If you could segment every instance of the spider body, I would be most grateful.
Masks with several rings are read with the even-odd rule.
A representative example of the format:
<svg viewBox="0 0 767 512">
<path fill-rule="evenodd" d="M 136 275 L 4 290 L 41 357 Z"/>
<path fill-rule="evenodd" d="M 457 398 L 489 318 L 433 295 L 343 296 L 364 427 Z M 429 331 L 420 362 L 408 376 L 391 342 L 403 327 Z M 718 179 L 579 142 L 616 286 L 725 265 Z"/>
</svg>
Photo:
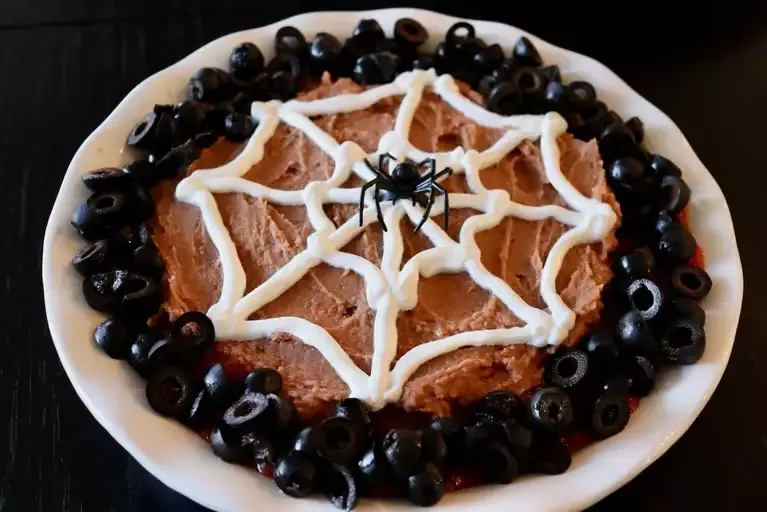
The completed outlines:
<svg viewBox="0 0 767 512">
<path fill-rule="evenodd" d="M 365 193 L 369 188 L 374 187 L 374 197 L 378 219 L 384 231 L 387 231 L 380 206 L 380 201 L 391 201 L 395 203 L 400 199 L 412 200 L 413 204 L 417 203 L 425 209 L 423 216 L 414 231 L 419 230 L 428 218 L 435 199 L 435 191 L 441 192 L 445 199 L 444 225 L 447 230 L 449 211 L 448 192 L 436 182 L 441 177 L 452 174 L 452 169 L 446 168 L 437 173 L 435 159 L 430 158 L 418 163 L 409 160 L 405 160 L 397 163 L 389 176 L 384 170 L 388 160 L 397 160 L 391 154 L 385 153 L 379 156 L 378 168 L 374 167 L 369 161 L 365 160 L 367 167 L 374 173 L 376 177 L 361 187 L 360 204 L 360 226 L 363 221 L 362 213 L 364 206 Z M 421 169 L 426 167 L 426 173 L 421 175 Z"/>
</svg>

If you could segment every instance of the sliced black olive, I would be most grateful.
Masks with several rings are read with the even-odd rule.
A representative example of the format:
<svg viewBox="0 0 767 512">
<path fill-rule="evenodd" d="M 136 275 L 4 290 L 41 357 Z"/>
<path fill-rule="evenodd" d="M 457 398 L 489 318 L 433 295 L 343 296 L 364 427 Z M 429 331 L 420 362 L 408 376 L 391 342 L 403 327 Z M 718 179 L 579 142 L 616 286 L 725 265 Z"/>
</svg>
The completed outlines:
<svg viewBox="0 0 767 512">
<path fill-rule="evenodd" d="M 437 467 L 429 463 L 425 463 L 421 470 L 408 478 L 408 497 L 409 501 L 417 505 L 424 507 L 432 506 L 439 502 L 445 493 L 446 487 L 445 481 L 441 471 Z"/>
<path fill-rule="evenodd" d="M 107 239 L 103 239 L 85 246 L 72 258 L 72 265 L 82 276 L 86 277 L 111 270 L 120 260 L 122 255 L 114 243 Z"/>
<path fill-rule="evenodd" d="M 556 82 L 562 82 L 561 72 L 559 66 L 555 65 L 551 65 L 540 68 L 541 76 L 545 79 L 547 83 Z"/>
<path fill-rule="evenodd" d="M 572 96 L 578 105 L 586 105 L 594 103 L 598 97 L 595 88 L 589 82 L 583 81 L 575 81 L 568 84 L 568 88 L 572 92 Z"/>
<path fill-rule="evenodd" d="M 270 76 L 270 93 L 273 98 L 281 101 L 285 101 L 295 96 L 296 92 L 295 80 L 292 74 L 286 71 L 279 71 Z"/>
<path fill-rule="evenodd" d="M 215 103 L 226 100 L 231 93 L 231 76 L 225 71 L 217 68 L 207 67 L 198 70 L 191 76 L 187 85 L 187 95 L 188 99 L 194 100 L 206 103 Z"/>
<path fill-rule="evenodd" d="M 237 112 L 230 112 L 224 120 L 224 135 L 226 139 L 232 142 L 243 142 L 247 140 L 251 137 L 255 130 L 256 125 L 250 115 Z"/>
<path fill-rule="evenodd" d="M 358 502 L 358 493 L 357 484 L 351 469 L 343 465 L 337 464 L 324 465 L 318 475 L 318 480 L 319 486 L 333 506 L 339 509 L 348 511 L 354 509 Z"/>
<path fill-rule="evenodd" d="M 392 81 L 396 75 L 397 68 L 401 59 L 396 55 L 390 52 L 379 52 L 361 56 L 356 62 L 352 74 L 355 81 L 363 85 L 388 83 Z"/>
<path fill-rule="evenodd" d="M 317 476 L 317 469 L 314 463 L 309 459 L 297 452 L 293 452 L 277 461 L 274 472 L 274 479 L 275 483 L 282 492 L 289 496 L 296 498 L 302 498 L 311 494 L 314 489 Z"/>
<path fill-rule="evenodd" d="M 651 357 L 647 355 L 638 353 L 627 354 L 623 361 L 623 372 L 631 379 L 631 386 L 630 391 L 632 395 L 643 396 L 648 395 L 655 385 L 657 373 L 657 365 Z"/>
<path fill-rule="evenodd" d="M 239 435 L 226 426 L 222 421 L 213 428 L 210 437 L 210 441 L 212 449 L 215 455 L 222 460 L 229 463 L 241 463 L 245 458 L 245 452 L 242 447 Z"/>
<path fill-rule="evenodd" d="M 414 19 L 408 18 L 402 18 L 395 23 L 394 30 L 394 39 L 400 44 L 416 48 L 420 46 L 427 41 L 429 34 L 423 25 Z"/>
<path fill-rule="evenodd" d="M 269 62 L 266 68 L 267 75 L 272 75 L 280 71 L 289 72 L 294 79 L 298 79 L 301 75 L 303 71 L 303 67 L 300 58 L 296 55 L 292 53 L 281 53 L 274 56 Z"/>
<path fill-rule="evenodd" d="M 184 420 L 185 424 L 194 427 L 203 425 L 208 419 L 213 411 L 214 407 L 210 398 L 206 391 L 203 389 L 198 391 L 190 408 L 189 412 Z"/>
<path fill-rule="evenodd" d="M 132 341 L 131 333 L 128 325 L 123 321 L 117 318 L 111 318 L 106 320 L 97 326 L 94 331 L 94 339 L 97 345 L 110 357 L 114 359 L 125 359 L 128 355 Z"/>
<path fill-rule="evenodd" d="M 565 473 L 570 466 L 572 461 L 571 456 L 567 447 L 558 437 L 550 436 L 538 438 L 534 443 L 529 458 L 529 466 L 532 471 L 552 475 Z"/>
<path fill-rule="evenodd" d="M 671 281 L 672 287 L 679 293 L 685 296 L 698 301 L 704 299 L 709 293 L 713 285 L 711 278 L 704 270 L 696 266 L 690 265 L 680 265 L 672 270 Z"/>
<path fill-rule="evenodd" d="M 507 116 L 519 113 L 522 106 L 522 94 L 516 86 L 508 82 L 502 82 L 492 89 L 486 101 L 486 108 L 492 112 Z"/>
<path fill-rule="evenodd" d="M 626 121 L 626 124 L 632 132 L 634 136 L 635 140 L 638 144 L 642 142 L 644 138 L 645 131 L 644 130 L 644 125 L 640 118 L 635 116 Z"/>
<path fill-rule="evenodd" d="M 149 352 L 156 341 L 152 333 L 148 332 L 142 332 L 137 335 L 130 346 L 127 356 L 127 361 L 138 374 L 144 377 L 148 377 L 151 373 L 151 369 L 149 363 Z"/>
<path fill-rule="evenodd" d="M 479 467 L 482 469 L 486 481 L 495 483 L 508 484 L 520 475 L 520 465 L 517 459 L 507 446 L 499 442 L 493 442 L 484 448 L 480 455 Z"/>
<path fill-rule="evenodd" d="M 179 367 L 167 367 L 158 371 L 149 378 L 146 388 L 146 394 L 149 405 L 158 413 L 164 416 L 182 419 L 187 415 L 197 395 L 197 391 L 187 371 Z"/>
<path fill-rule="evenodd" d="M 282 379 L 279 373 L 275 370 L 267 368 L 253 370 L 245 379 L 245 385 L 248 390 L 266 394 L 274 393 L 275 394 L 280 394 L 282 387 Z"/>
<path fill-rule="evenodd" d="M 357 467 L 367 483 L 373 485 L 382 485 L 388 482 L 391 477 L 386 456 L 377 444 L 374 444 L 364 452 L 357 463 Z"/>
<path fill-rule="evenodd" d="M 421 437 L 422 443 L 421 457 L 422 461 L 430 462 L 440 468 L 443 464 L 447 455 L 447 445 L 441 433 L 428 427 L 419 431 Z"/>
<path fill-rule="evenodd" d="M 303 34 L 296 28 L 292 26 L 283 26 L 275 33 L 275 48 L 277 54 L 286 53 L 290 53 L 300 55 L 306 51 L 307 47 L 307 43 Z"/>
<path fill-rule="evenodd" d="M 488 46 L 480 50 L 473 55 L 473 62 L 475 67 L 481 72 L 489 72 L 499 66 L 505 59 L 503 49 L 499 44 L 495 43 Z"/>
<path fill-rule="evenodd" d="M 176 122 L 176 127 L 186 138 L 194 136 L 198 133 L 202 126 L 205 116 L 204 111 L 200 104 L 195 101 L 189 100 L 185 100 L 176 105 L 174 112 L 174 118 Z"/>
<path fill-rule="evenodd" d="M 646 321 L 651 321 L 659 317 L 663 310 L 665 303 L 665 295 L 658 284 L 649 279 L 643 278 L 632 281 L 626 289 L 626 293 L 635 310 L 639 313 L 642 319 Z"/>
<path fill-rule="evenodd" d="M 658 206 L 660 210 L 668 211 L 671 215 L 675 215 L 683 211 L 689 202 L 691 197 L 691 191 L 689 187 L 683 179 L 672 175 L 662 177 L 660 185 L 660 202 Z"/>
<path fill-rule="evenodd" d="M 584 351 L 578 349 L 568 348 L 559 351 L 548 359 L 545 371 L 544 378 L 548 384 L 564 389 L 574 388 L 583 384 L 590 375 L 589 359 L 587 355 Z"/>
<path fill-rule="evenodd" d="M 204 313 L 193 311 L 184 313 L 175 320 L 171 328 L 171 337 L 174 341 L 187 347 L 187 349 L 194 353 L 201 354 L 208 350 L 215 341 L 215 329 L 211 320 Z"/>
<path fill-rule="evenodd" d="M 264 64 L 264 58 L 260 49 L 254 44 L 250 42 L 245 42 L 235 47 L 230 55 L 229 62 L 232 74 L 237 78 L 243 80 L 248 80 L 253 78 L 262 71 Z"/>
<path fill-rule="evenodd" d="M 461 21 L 454 24 L 446 31 L 445 41 L 449 46 L 454 47 L 462 40 L 474 39 L 476 36 L 475 28 L 470 23 Z"/>
<path fill-rule="evenodd" d="M 694 237 L 682 225 L 678 225 L 669 229 L 662 233 L 658 241 L 656 252 L 656 257 L 664 263 L 671 265 L 677 265 L 687 263 L 694 254 L 697 247 L 697 243 Z"/>
<path fill-rule="evenodd" d="M 538 51 L 531 41 L 526 37 L 522 36 L 514 45 L 512 53 L 514 60 L 521 65 L 528 66 L 538 67 L 542 65 L 542 59 Z"/>
<path fill-rule="evenodd" d="M 335 415 L 348 418 L 361 428 L 366 429 L 370 427 L 372 422 L 371 416 L 372 412 L 370 408 L 362 401 L 356 398 L 347 398 L 336 404 L 335 409 Z"/>
<path fill-rule="evenodd" d="M 700 360 L 704 353 L 706 345 L 706 339 L 705 332 L 702 326 L 692 318 L 684 318 L 673 322 L 669 325 L 661 336 L 661 351 L 666 361 L 675 364 L 688 365 L 693 364 Z"/>
<path fill-rule="evenodd" d="M 623 430 L 628 423 L 630 415 L 629 403 L 627 395 L 614 393 L 605 393 L 598 397 L 594 403 L 591 418 L 591 424 L 593 432 L 600 438 L 605 438 L 613 436 Z"/>
<path fill-rule="evenodd" d="M 128 318 L 139 319 L 145 319 L 156 313 L 160 307 L 163 298 L 161 286 L 153 279 L 147 276 L 134 272 L 130 272 L 122 284 L 119 290 L 122 295 L 122 299 L 120 305 L 120 313 Z"/>
<path fill-rule="evenodd" d="M 530 417 L 533 424 L 541 429 L 551 431 L 561 431 L 567 428 L 573 420 L 573 407 L 569 395 L 561 389 L 549 387 L 539 389 L 534 393 L 529 402 Z"/>
<path fill-rule="evenodd" d="M 674 176 L 679 178 L 682 176 L 682 172 L 680 168 L 670 160 L 658 154 L 652 154 L 650 158 L 650 165 L 658 179 L 660 179 L 668 175 Z"/>
<path fill-rule="evenodd" d="M 357 459 L 362 447 L 362 440 L 358 431 L 354 423 L 350 419 L 342 417 L 332 417 L 326 419 L 317 425 L 315 434 L 317 446 L 317 453 L 326 460 L 341 464 L 348 464 Z"/>
<path fill-rule="evenodd" d="M 270 421 L 269 406 L 269 402 L 266 396 L 262 394 L 253 392 L 246 392 L 226 410 L 223 416 L 223 421 L 226 426 L 241 434 L 246 434 L 255 432 L 267 427 Z"/>
<path fill-rule="evenodd" d="M 132 255 L 132 268 L 139 273 L 155 278 L 160 278 L 164 272 L 164 263 L 158 249 L 151 240 L 135 248 Z"/>
<path fill-rule="evenodd" d="M 382 449 L 389 463 L 389 466 L 395 475 L 400 478 L 406 478 L 414 473 L 421 457 L 422 447 L 422 441 L 420 436 L 416 431 L 401 429 L 395 429 L 388 432 L 384 437 L 382 441 Z"/>
<path fill-rule="evenodd" d="M 645 278 L 650 276 L 655 266 L 655 260 L 650 249 L 646 247 L 642 247 L 619 257 L 617 261 L 616 269 L 622 276 L 630 278 Z"/>
<path fill-rule="evenodd" d="M 524 459 L 530 450 L 533 443 L 533 432 L 527 427 L 523 425 L 518 421 L 514 419 L 509 419 L 501 422 L 501 429 L 503 433 L 503 440 L 511 449 L 518 459 Z"/>
<path fill-rule="evenodd" d="M 626 350 L 637 353 L 655 353 L 658 348 L 658 342 L 652 330 L 639 311 L 633 310 L 627 312 L 618 320 L 617 329 L 618 339 L 621 347 Z"/>
<path fill-rule="evenodd" d="M 204 387 L 214 405 L 220 408 L 228 408 L 236 398 L 240 390 L 228 376 L 222 364 L 216 363 L 208 369 L 203 378 Z"/>
<path fill-rule="evenodd" d="M 274 465 L 276 454 L 276 449 L 271 441 L 262 435 L 251 433 L 241 437 L 240 445 L 243 450 L 250 459 L 258 464 Z"/>
<path fill-rule="evenodd" d="M 125 191 L 130 189 L 133 183 L 132 177 L 121 169 L 117 168 L 102 168 L 83 175 L 82 180 L 85 186 L 93 192 L 102 192 Z"/>
<path fill-rule="evenodd" d="M 342 45 L 336 37 L 326 32 L 320 32 L 314 38 L 309 48 L 309 54 L 312 66 L 316 73 L 327 70 L 333 71 L 336 63 L 341 53 Z"/>
</svg>

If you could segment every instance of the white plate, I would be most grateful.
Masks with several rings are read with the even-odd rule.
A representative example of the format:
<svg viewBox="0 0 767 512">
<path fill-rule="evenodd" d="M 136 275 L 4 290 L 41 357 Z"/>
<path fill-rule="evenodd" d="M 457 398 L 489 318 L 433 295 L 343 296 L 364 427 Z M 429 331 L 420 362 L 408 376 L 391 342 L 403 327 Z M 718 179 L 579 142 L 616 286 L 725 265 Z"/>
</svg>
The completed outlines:
<svg viewBox="0 0 767 512">
<path fill-rule="evenodd" d="M 210 65 L 226 66 L 228 54 L 237 43 L 250 40 L 271 53 L 273 33 L 282 25 L 293 25 L 309 36 L 321 29 L 345 37 L 360 18 L 374 17 L 390 32 L 397 18 L 412 17 L 424 24 L 432 36 L 432 45 L 457 18 L 411 8 L 364 12 L 325 12 L 300 15 L 279 23 L 222 37 L 138 85 L 78 150 L 67 171 L 47 226 L 43 257 L 43 276 L 46 310 L 53 339 L 65 369 L 81 399 L 109 433 L 149 471 L 173 489 L 210 508 L 223 511 L 238 511 L 287 506 L 294 510 L 317 510 L 318 506 L 333 508 L 322 500 L 293 500 L 282 496 L 275 486 L 254 472 L 218 461 L 207 444 L 188 429 L 154 414 L 145 403 L 143 383 L 127 365 L 107 358 L 92 343 L 92 330 L 103 318 L 89 309 L 80 294 L 81 281 L 68 263 L 83 243 L 68 222 L 76 204 L 87 197 L 79 177 L 87 171 L 104 166 L 118 166 L 132 160 L 123 146 L 126 136 L 138 120 L 157 103 L 173 103 L 180 98 L 189 75 L 199 67 Z M 554 46 L 516 28 L 497 23 L 476 21 L 477 34 L 489 42 L 499 42 L 508 50 L 522 34 L 532 38 L 546 63 L 560 65 L 565 79 L 582 78 L 594 83 L 602 100 L 624 117 L 638 115 L 645 122 L 648 147 L 678 163 L 693 191 L 691 228 L 704 252 L 714 287 L 706 301 L 708 346 L 704 358 L 696 365 L 665 372 L 652 395 L 644 400 L 623 433 L 578 452 L 569 471 L 563 475 L 527 477 L 507 486 L 489 486 L 447 495 L 438 506 L 447 510 L 572 510 L 584 508 L 623 485 L 663 454 L 690 426 L 712 394 L 729 359 L 742 303 L 742 271 L 730 214 L 723 193 L 672 121 L 631 89 L 609 69 L 591 59 Z M 361 508 L 401 508 L 404 504 L 364 500 Z"/>
</svg>

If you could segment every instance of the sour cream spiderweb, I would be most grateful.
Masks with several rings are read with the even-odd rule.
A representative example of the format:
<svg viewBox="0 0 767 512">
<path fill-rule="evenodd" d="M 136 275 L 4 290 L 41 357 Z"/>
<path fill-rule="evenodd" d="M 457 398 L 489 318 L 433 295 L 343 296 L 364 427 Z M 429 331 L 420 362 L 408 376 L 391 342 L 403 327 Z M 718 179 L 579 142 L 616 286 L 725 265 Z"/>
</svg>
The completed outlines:
<svg viewBox="0 0 767 512">
<path fill-rule="evenodd" d="M 490 112 L 461 95 L 451 75 L 437 76 L 434 70 L 416 70 L 399 75 L 394 82 L 360 92 L 311 101 L 253 103 L 251 114 L 260 123 L 241 154 L 221 167 L 196 171 L 177 185 L 176 198 L 199 207 L 208 234 L 219 253 L 223 278 L 220 297 L 207 313 L 215 324 L 218 339 L 251 340 L 287 333 L 316 348 L 350 389 L 350 396 L 362 399 L 375 409 L 400 399 L 405 381 L 424 363 L 440 355 L 466 346 L 529 344 L 538 347 L 561 344 L 574 324 L 575 316 L 556 292 L 555 281 L 566 253 L 576 245 L 604 240 L 618 219 L 610 206 L 581 194 L 562 174 L 557 138 L 567 130 L 566 121 L 555 112 L 540 116 L 501 116 Z M 399 221 L 405 216 L 416 225 L 424 213 L 421 207 L 405 201 L 381 204 L 388 231 L 383 233 L 384 248 L 380 267 L 357 255 L 340 251 L 375 220 L 372 191 L 367 195 L 361 228 L 356 214 L 337 229 L 322 209 L 325 203 L 357 204 L 361 189 L 340 188 L 354 172 L 366 181 L 374 177 L 361 160 L 389 152 L 399 160 L 435 158 L 438 169 L 450 166 L 457 175 L 463 173 L 471 193 L 450 193 L 452 208 L 470 208 L 483 212 L 464 221 L 457 243 L 430 218 L 421 229 L 435 247 L 419 252 L 400 269 L 404 249 Z M 364 278 L 366 301 L 375 312 L 371 374 L 364 373 L 325 329 L 303 318 L 285 317 L 249 321 L 248 316 L 283 294 L 319 263 L 355 272 Z M 416 346 L 391 366 L 397 352 L 397 314 L 417 306 L 419 278 L 447 272 L 465 272 L 481 287 L 494 295 L 525 324 L 520 327 L 464 332 Z M 213 193 L 242 193 L 280 205 L 306 206 L 312 230 L 306 248 L 263 283 L 245 295 L 246 275 L 214 199 Z M 553 244 L 541 272 L 540 293 L 548 311 L 529 306 L 507 283 L 484 268 L 474 234 L 497 226 L 507 215 L 533 221 L 551 218 L 572 227 Z M 281 122 L 301 131 L 335 161 L 329 180 L 311 182 L 302 190 L 278 190 L 241 178 L 263 158 L 265 145 Z M 480 125 L 507 130 L 493 146 L 481 152 L 459 147 L 449 152 L 427 153 L 412 146 L 407 135 L 425 88 L 430 87 L 442 100 Z M 571 209 L 555 205 L 529 206 L 513 202 L 505 190 L 486 190 L 478 177 L 482 169 L 495 165 L 524 140 L 539 140 L 547 180 Z M 375 154 L 369 155 L 353 141 L 339 142 L 312 122 L 309 117 L 363 110 L 386 97 L 403 96 L 393 129 L 382 136 Z M 437 199 L 430 216 L 438 215 L 444 211 L 444 199 Z"/>
</svg>

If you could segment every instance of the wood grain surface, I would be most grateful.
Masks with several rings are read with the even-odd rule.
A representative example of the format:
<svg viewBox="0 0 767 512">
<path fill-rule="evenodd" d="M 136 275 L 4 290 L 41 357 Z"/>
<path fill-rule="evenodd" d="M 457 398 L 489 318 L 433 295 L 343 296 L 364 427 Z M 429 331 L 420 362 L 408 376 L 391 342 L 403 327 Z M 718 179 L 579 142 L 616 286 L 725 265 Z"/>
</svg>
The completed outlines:
<svg viewBox="0 0 767 512">
<path fill-rule="evenodd" d="M 0 511 L 88 511 L 203 510 L 151 477 L 97 424 L 73 391 L 54 350 L 45 322 L 40 269 L 42 239 L 47 218 L 69 160 L 83 140 L 137 83 L 219 35 L 272 22 L 308 10 L 395 6 L 401 2 L 318 2 L 283 0 L 279 2 L 176 0 L 6 0 L 0 3 L 0 204 L 3 212 L 5 239 L 0 248 L 4 267 L 0 292 L 5 313 L 0 321 Z M 458 9 L 436 1 L 416 4 L 460 16 L 499 20 L 520 26 L 554 43 L 597 58 L 621 75 L 630 85 L 673 118 L 722 187 L 732 210 L 746 278 L 746 291 L 738 337 L 730 364 L 718 389 L 693 427 L 668 453 L 628 485 L 596 506 L 594 510 L 704 510 L 749 509 L 761 502 L 767 475 L 767 314 L 765 310 L 767 287 L 764 205 L 767 182 L 763 140 L 767 113 L 767 10 L 763 2 L 718 3 L 716 9 L 678 5 L 656 9 L 646 6 L 630 15 L 581 3 L 559 8 L 532 1 L 501 16 L 491 2 L 466 2 Z"/>
</svg>

